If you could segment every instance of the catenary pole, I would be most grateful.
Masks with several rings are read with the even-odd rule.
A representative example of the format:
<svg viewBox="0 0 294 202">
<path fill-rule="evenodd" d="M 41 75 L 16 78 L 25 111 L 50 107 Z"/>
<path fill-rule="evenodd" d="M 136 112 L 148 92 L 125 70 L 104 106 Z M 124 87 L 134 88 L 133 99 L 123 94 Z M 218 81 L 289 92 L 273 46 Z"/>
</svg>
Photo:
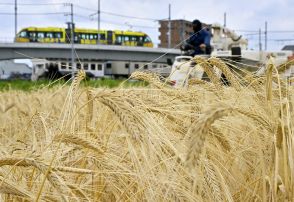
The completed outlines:
<svg viewBox="0 0 294 202">
<path fill-rule="evenodd" d="M 70 7 L 71 5 L 71 56 L 72 72 L 72 77 L 73 79 L 76 71 L 75 59 L 74 50 L 74 26 L 75 28 L 74 24 L 74 20 L 73 15 L 74 17 L 73 9 L 73 5 L 71 2 Z"/>
<path fill-rule="evenodd" d="M 266 20 L 265 22 L 265 45 L 264 49 L 266 52 L 267 48 L 267 44 L 268 38 L 267 40 L 268 36 L 267 38 L 268 30 L 267 32 L 268 27 L 267 29 L 268 24 Z"/>
<path fill-rule="evenodd" d="M 101 43 L 100 42 L 100 20 L 101 22 L 100 16 L 101 12 L 100 7 L 100 0 L 98 0 L 98 13 L 97 11 L 98 17 L 98 31 L 97 40 L 97 44 Z"/>
<path fill-rule="evenodd" d="M 15 0 L 15 38 L 17 34 L 17 0 Z"/>
</svg>

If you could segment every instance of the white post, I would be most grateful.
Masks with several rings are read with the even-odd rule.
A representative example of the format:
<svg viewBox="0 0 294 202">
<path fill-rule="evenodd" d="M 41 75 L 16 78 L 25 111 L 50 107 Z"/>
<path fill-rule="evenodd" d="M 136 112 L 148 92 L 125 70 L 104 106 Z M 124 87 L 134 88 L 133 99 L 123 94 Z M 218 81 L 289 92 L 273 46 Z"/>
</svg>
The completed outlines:
<svg viewBox="0 0 294 202">
<path fill-rule="evenodd" d="M 171 48 L 171 4 L 169 4 L 169 11 L 168 26 L 168 48 Z"/>
<path fill-rule="evenodd" d="M 15 38 L 17 34 L 17 0 L 15 0 Z"/>
<path fill-rule="evenodd" d="M 101 14 L 100 7 L 100 0 L 98 0 L 98 14 L 97 12 L 98 16 L 98 31 L 97 40 L 97 44 L 101 43 L 100 42 L 100 32 L 99 34 L 100 28 L 100 12 Z"/>
<path fill-rule="evenodd" d="M 71 2 L 70 6 L 71 4 L 71 55 L 72 71 L 72 78 L 73 80 L 76 70 L 75 60 L 74 47 L 74 23 L 73 14 L 74 16 L 73 11 L 73 5 Z"/>
<path fill-rule="evenodd" d="M 267 25 L 267 20 L 265 23 L 265 45 L 264 49 L 266 52 L 267 48 L 267 28 L 268 30 Z"/>
</svg>

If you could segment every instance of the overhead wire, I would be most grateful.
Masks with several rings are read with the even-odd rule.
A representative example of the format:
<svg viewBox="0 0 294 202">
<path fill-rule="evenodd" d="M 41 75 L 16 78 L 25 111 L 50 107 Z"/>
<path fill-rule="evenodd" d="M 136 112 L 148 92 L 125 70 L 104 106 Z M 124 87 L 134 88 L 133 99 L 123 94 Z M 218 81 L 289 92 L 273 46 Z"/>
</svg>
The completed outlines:
<svg viewBox="0 0 294 202">
<path fill-rule="evenodd" d="M 47 13 L 17 13 L 17 15 L 65 15 L 69 13 L 66 12 L 51 12 Z M 1 12 L 0 11 L 0 15 L 15 15 L 15 13 Z"/>
<path fill-rule="evenodd" d="M 31 3 L 17 3 L 18 7 L 19 5 L 22 6 L 41 6 L 56 5 L 64 5 L 67 3 L 33 3 L 35 4 Z M 2 5 L 8 5 L 6 6 L 10 5 L 13 6 L 16 4 L 14 3 L 0 3 L 0 7 Z"/>
<path fill-rule="evenodd" d="M 101 10 L 100 13 L 102 13 L 108 15 L 119 17 L 129 18 L 134 19 L 144 20 L 151 21 L 159 21 L 162 19 L 148 18 L 144 17 L 140 17 L 128 15 L 119 14 L 111 12 Z M 75 7 L 86 10 L 96 12 L 92 14 L 91 15 L 91 16 L 96 15 L 98 13 L 97 9 L 94 9 L 82 6 L 75 4 L 74 5 Z"/>
</svg>

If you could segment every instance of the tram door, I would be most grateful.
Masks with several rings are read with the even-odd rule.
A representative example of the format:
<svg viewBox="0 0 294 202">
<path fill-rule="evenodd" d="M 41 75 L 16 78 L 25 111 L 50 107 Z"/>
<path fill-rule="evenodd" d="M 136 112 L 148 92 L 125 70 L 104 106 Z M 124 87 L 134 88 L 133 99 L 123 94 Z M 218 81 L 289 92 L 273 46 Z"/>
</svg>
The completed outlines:
<svg viewBox="0 0 294 202">
<path fill-rule="evenodd" d="M 107 31 L 107 44 L 113 44 L 113 31 Z"/>
</svg>

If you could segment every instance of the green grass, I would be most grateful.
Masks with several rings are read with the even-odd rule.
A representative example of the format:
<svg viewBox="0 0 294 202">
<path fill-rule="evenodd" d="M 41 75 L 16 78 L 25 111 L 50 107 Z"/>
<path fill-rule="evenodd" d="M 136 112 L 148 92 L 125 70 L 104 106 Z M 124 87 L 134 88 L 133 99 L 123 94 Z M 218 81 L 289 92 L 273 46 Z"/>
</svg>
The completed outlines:
<svg viewBox="0 0 294 202">
<path fill-rule="evenodd" d="M 0 81 L 0 91 L 17 90 L 27 91 L 38 90 L 38 89 L 46 87 L 47 88 L 51 88 L 57 85 L 68 85 L 72 82 L 63 80 L 56 81 L 46 80 L 31 81 L 27 80 L 15 80 L 3 81 L 4 80 Z M 96 88 L 103 87 L 113 88 L 118 87 L 121 83 L 125 81 L 126 80 L 121 79 L 117 80 L 111 79 L 99 79 L 95 80 L 86 80 L 82 82 L 82 86 L 87 87 L 92 87 Z M 144 82 L 136 81 L 126 81 L 124 84 L 125 87 L 129 87 L 133 86 L 140 87 L 148 85 Z"/>
</svg>

